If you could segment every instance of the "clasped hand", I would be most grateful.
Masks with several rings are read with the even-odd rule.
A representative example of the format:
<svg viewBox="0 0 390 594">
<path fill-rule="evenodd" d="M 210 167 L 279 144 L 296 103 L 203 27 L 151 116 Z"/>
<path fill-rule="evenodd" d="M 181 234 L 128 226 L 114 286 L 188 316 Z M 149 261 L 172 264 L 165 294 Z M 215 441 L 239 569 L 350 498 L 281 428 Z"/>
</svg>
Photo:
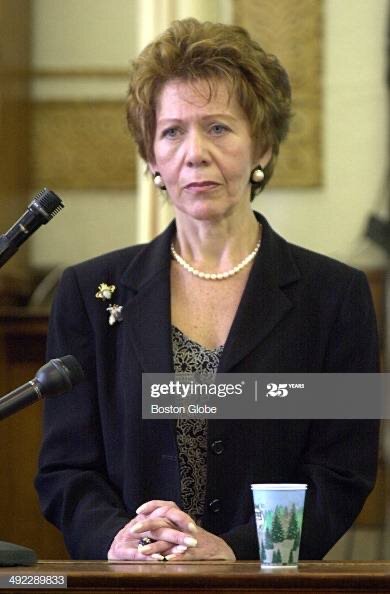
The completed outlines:
<svg viewBox="0 0 390 594">
<path fill-rule="evenodd" d="M 111 545 L 108 555 L 108 560 L 137 560 L 141 561 L 150 560 L 199 560 L 212 559 L 235 560 L 235 556 L 232 550 L 224 540 L 196 525 L 190 516 L 181 510 L 173 501 L 152 500 L 140 506 L 137 510 L 137 515 L 117 533 Z M 145 546 L 139 546 L 139 540 L 144 537 L 148 537 L 155 541 Z"/>
</svg>

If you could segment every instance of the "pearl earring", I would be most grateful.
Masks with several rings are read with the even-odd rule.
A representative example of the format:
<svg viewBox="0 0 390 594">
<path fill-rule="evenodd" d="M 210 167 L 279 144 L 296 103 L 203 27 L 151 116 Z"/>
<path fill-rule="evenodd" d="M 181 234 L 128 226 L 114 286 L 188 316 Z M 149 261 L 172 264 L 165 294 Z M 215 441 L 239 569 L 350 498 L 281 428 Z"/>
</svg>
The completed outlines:
<svg viewBox="0 0 390 594">
<path fill-rule="evenodd" d="M 154 182 L 155 186 L 162 190 L 165 190 L 166 188 L 163 181 L 161 176 L 159 172 L 157 170 L 154 175 Z"/>
<path fill-rule="evenodd" d="M 264 179 L 265 175 L 261 165 L 257 165 L 251 172 L 250 181 L 253 184 L 260 184 Z"/>
</svg>

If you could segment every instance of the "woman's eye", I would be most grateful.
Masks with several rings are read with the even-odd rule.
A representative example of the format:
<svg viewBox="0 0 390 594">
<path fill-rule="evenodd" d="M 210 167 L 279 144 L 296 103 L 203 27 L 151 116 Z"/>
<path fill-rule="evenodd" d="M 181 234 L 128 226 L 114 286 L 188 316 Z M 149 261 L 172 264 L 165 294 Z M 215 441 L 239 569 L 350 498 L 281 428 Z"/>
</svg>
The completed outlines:
<svg viewBox="0 0 390 594">
<path fill-rule="evenodd" d="M 214 135 L 221 135 L 228 131 L 229 129 L 228 127 L 222 124 L 214 124 L 213 126 L 212 124 L 211 130 Z"/>
<path fill-rule="evenodd" d="M 163 131 L 162 136 L 165 138 L 170 138 L 172 139 L 177 137 L 179 133 L 179 132 L 178 128 L 172 127 L 173 128 L 169 128 Z"/>
</svg>

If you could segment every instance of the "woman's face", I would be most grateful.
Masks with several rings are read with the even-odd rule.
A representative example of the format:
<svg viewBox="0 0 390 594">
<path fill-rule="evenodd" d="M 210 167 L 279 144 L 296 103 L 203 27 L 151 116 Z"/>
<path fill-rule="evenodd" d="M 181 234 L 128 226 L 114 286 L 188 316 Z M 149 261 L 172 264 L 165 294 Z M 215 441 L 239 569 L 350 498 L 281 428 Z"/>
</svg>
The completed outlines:
<svg viewBox="0 0 390 594">
<path fill-rule="evenodd" d="M 218 219 L 230 215 L 234 209 L 248 208 L 250 200 L 250 172 L 259 161 L 253 159 L 253 146 L 248 119 L 234 96 L 229 97 L 228 89 L 223 82 L 215 82 L 211 99 L 209 99 L 209 84 L 201 80 L 194 85 L 180 80 L 174 80 L 165 84 L 158 98 L 156 113 L 156 130 L 154 144 L 155 161 L 149 165 L 153 171 L 159 171 L 170 198 L 176 210 L 198 220 Z"/>
</svg>

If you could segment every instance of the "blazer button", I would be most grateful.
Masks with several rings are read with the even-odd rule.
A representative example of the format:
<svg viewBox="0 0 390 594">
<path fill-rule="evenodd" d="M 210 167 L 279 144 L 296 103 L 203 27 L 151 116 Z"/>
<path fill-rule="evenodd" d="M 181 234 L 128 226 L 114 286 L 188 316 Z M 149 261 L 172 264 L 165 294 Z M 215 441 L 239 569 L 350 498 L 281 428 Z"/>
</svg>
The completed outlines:
<svg viewBox="0 0 390 594">
<path fill-rule="evenodd" d="M 220 512 L 221 508 L 221 503 L 220 499 L 215 499 L 209 503 L 209 508 L 213 513 L 217 513 Z"/>
<path fill-rule="evenodd" d="M 219 440 L 215 440 L 211 445 L 211 449 L 214 454 L 218 455 L 222 454 L 224 450 L 224 446 L 223 441 Z"/>
</svg>

